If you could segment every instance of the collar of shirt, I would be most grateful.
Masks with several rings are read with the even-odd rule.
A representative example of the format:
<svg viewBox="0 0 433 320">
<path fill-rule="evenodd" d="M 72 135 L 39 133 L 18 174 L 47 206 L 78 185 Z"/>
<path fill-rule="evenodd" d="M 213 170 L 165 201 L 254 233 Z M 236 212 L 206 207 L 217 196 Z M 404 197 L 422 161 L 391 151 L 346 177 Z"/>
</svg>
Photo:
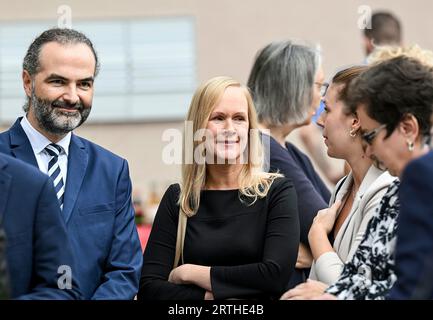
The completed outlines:
<svg viewBox="0 0 433 320">
<path fill-rule="evenodd" d="M 45 148 L 47 146 L 53 142 L 49 140 L 32 126 L 28 120 L 26 116 L 24 116 L 20 123 L 28 138 L 33 149 L 36 154 L 40 154 Z M 66 136 L 56 143 L 58 145 L 62 147 L 67 157 L 69 152 L 69 147 L 71 139 L 71 131 Z"/>
</svg>

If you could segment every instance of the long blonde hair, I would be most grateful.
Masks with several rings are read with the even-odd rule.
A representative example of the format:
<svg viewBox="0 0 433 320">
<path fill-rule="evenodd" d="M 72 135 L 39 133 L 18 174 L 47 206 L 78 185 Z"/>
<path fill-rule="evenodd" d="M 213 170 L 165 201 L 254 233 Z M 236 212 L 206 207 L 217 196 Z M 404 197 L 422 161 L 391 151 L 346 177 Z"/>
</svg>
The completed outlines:
<svg viewBox="0 0 433 320">
<path fill-rule="evenodd" d="M 237 81 L 229 77 L 222 76 L 213 78 L 209 80 L 197 89 L 192 99 L 185 124 L 192 122 L 192 128 L 193 132 L 197 132 L 197 130 L 206 128 L 208 120 L 213 109 L 217 104 L 228 87 L 237 87 L 242 88 L 248 103 L 249 134 L 248 145 L 248 161 L 242 167 L 239 177 L 240 194 L 252 199 L 251 204 L 255 202 L 258 198 L 262 198 L 266 196 L 275 178 L 283 175 L 276 173 L 268 173 L 263 171 L 263 158 L 264 154 L 260 136 L 258 130 L 257 116 L 249 90 Z M 180 209 L 189 217 L 195 215 L 200 205 L 200 193 L 205 185 L 206 179 L 206 164 L 200 164 L 195 161 L 190 162 L 186 161 L 186 157 L 190 157 L 202 141 L 190 141 L 192 137 L 184 131 L 183 140 L 183 157 L 181 191 L 179 201 Z M 188 146 L 193 146 L 192 150 Z"/>
</svg>

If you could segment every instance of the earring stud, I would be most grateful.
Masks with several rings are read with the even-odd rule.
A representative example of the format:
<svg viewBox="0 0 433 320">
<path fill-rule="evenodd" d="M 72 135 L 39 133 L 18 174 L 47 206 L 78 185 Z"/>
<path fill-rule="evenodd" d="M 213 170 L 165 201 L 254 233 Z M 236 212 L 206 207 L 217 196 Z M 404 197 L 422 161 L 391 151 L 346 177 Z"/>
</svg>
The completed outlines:
<svg viewBox="0 0 433 320">
<path fill-rule="evenodd" d="M 409 150 L 411 153 L 414 149 L 414 142 L 407 140 L 408 151 Z"/>
</svg>

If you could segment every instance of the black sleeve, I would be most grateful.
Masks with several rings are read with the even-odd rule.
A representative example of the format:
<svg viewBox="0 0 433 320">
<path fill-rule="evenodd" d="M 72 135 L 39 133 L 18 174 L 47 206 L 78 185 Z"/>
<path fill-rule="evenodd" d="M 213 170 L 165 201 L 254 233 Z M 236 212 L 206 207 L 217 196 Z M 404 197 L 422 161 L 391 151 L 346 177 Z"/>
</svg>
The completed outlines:
<svg viewBox="0 0 433 320">
<path fill-rule="evenodd" d="M 205 290 L 195 285 L 179 285 L 168 282 L 168 277 L 173 267 L 175 253 L 177 230 L 179 208 L 176 204 L 180 190 L 178 185 L 171 185 L 165 193 L 162 199 L 156 214 L 151 233 L 143 257 L 143 261 L 138 298 L 140 300 L 180 300 L 184 299 L 191 300 L 204 300 Z"/>
<path fill-rule="evenodd" d="M 318 211 L 328 207 L 328 205 L 322 196 L 314 186 L 303 171 L 288 154 L 282 155 L 284 154 L 279 154 L 271 159 L 271 170 L 276 171 L 277 170 L 286 177 L 293 181 L 297 196 L 298 202 L 298 208 L 300 224 L 300 241 L 308 246 L 308 235 L 312 222 Z"/>
<path fill-rule="evenodd" d="M 268 194 L 269 200 L 263 254 L 263 258 L 261 262 L 235 266 L 219 266 L 211 267 L 211 282 L 213 295 L 217 299 L 223 299 L 237 297 L 246 297 L 259 294 L 267 294 L 273 296 L 279 296 L 283 293 L 289 279 L 294 269 L 297 257 L 299 242 L 299 221 L 297 209 L 296 193 L 292 184 L 288 179 L 282 178 L 275 181 Z"/>
</svg>

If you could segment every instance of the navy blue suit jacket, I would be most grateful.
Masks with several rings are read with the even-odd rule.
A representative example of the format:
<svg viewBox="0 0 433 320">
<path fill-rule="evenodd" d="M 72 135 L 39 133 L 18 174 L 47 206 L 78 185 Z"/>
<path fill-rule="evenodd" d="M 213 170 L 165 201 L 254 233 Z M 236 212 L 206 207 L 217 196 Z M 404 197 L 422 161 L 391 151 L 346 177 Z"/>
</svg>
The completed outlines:
<svg viewBox="0 0 433 320">
<path fill-rule="evenodd" d="M 410 163 L 405 170 L 402 177 L 399 194 L 400 200 L 400 210 L 398 222 L 396 253 L 396 259 L 395 263 L 397 280 L 390 292 L 389 299 L 433 299 L 433 152 L 430 153 Z"/>
<path fill-rule="evenodd" d="M 308 246 L 308 234 L 314 218 L 319 210 L 327 208 L 331 194 L 327 187 L 316 172 L 309 158 L 291 143 L 286 142 L 286 148 L 282 147 L 273 137 L 262 135 L 265 148 L 270 151 L 270 171 L 275 172 L 279 172 L 289 179 L 293 181 L 297 196 L 298 209 L 300 225 L 300 241 Z M 288 284 L 287 289 L 290 289 L 305 281 L 311 269 L 295 269 Z"/>
<path fill-rule="evenodd" d="M 22 162 L 0 153 L 0 214 L 7 239 L 6 256 L 10 277 L 11 297 L 21 299 L 77 299 L 81 297 L 76 281 L 72 282 L 72 289 L 60 289 L 57 282 L 63 273 L 59 267 L 63 265 L 70 267 L 72 271 L 72 281 L 74 278 L 74 265 L 72 249 L 67 234 L 65 226 L 51 180 L 38 170 Z"/>
<path fill-rule="evenodd" d="M 139 281 L 142 263 L 142 253 L 134 218 L 134 212 L 131 199 L 131 185 L 127 161 L 91 142 L 72 134 L 68 158 L 68 172 L 65 189 L 64 205 L 62 214 L 65 220 L 77 264 L 77 275 L 81 291 L 85 299 L 132 299 L 138 291 Z M 37 167 L 37 162 L 29 141 L 20 124 L 20 117 L 10 129 L 0 135 L 0 150 Z"/>
</svg>

